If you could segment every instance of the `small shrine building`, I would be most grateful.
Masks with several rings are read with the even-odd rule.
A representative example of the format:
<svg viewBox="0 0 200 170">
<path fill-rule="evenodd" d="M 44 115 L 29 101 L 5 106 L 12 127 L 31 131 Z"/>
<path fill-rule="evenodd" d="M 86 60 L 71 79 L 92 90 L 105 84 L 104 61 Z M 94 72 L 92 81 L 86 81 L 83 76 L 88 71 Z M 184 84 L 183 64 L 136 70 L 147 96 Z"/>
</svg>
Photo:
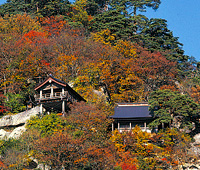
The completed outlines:
<svg viewBox="0 0 200 170">
<path fill-rule="evenodd" d="M 153 114 L 150 110 L 149 112 L 149 107 L 148 103 L 120 103 L 115 107 L 115 111 L 113 116 L 110 117 L 114 119 L 114 121 L 112 125 L 112 131 L 114 131 L 114 129 L 118 129 L 119 132 L 127 131 L 131 131 L 136 125 L 140 126 L 140 127 L 143 131 L 150 132 L 152 131 L 147 126 L 154 118 L 153 119 Z M 156 130 L 157 132 L 157 129 Z"/>
<path fill-rule="evenodd" d="M 40 112 L 42 115 L 43 111 L 43 107 L 47 113 L 53 111 L 65 113 L 69 110 L 69 104 L 71 104 L 75 102 L 85 101 L 85 99 L 81 96 L 74 90 L 65 82 L 58 79 L 54 77 L 50 74 L 47 78 L 36 86 L 34 90 L 36 91 L 35 98 L 35 100 L 40 107 Z"/>
</svg>

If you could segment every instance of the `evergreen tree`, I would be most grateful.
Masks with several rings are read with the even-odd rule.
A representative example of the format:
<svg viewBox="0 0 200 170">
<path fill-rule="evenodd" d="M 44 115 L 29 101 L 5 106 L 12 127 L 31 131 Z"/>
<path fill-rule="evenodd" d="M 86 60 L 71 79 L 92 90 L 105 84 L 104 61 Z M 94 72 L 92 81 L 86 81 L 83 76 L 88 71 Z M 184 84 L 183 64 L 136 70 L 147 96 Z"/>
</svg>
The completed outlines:
<svg viewBox="0 0 200 170">
<path fill-rule="evenodd" d="M 97 14 L 102 13 L 108 9 L 108 0 L 87 0 L 86 3 L 86 10 L 88 14 L 93 16 Z"/>
<path fill-rule="evenodd" d="M 172 123 L 172 127 L 173 126 L 179 129 L 191 129 L 193 128 L 193 124 L 194 122 L 197 128 L 198 122 L 197 116 L 198 118 L 199 116 L 199 105 L 196 103 L 189 97 L 180 93 L 180 92 L 173 91 L 166 89 L 168 90 L 159 90 L 155 91 L 150 94 L 149 102 L 151 111 L 154 111 L 154 115 L 155 119 L 150 125 L 151 126 L 157 126 L 163 123 Z"/>
<path fill-rule="evenodd" d="M 124 38 L 128 39 L 132 36 L 135 29 L 135 26 L 131 23 L 133 22 L 131 18 L 127 18 L 118 10 L 110 10 L 105 12 L 101 14 L 100 14 L 93 19 L 91 29 L 93 31 L 99 31 L 103 30 L 108 29 L 111 31 L 111 34 L 115 34 L 118 40 L 119 39 Z"/>
<path fill-rule="evenodd" d="M 169 59 L 175 61 L 179 61 L 179 60 L 183 61 L 185 60 L 183 55 L 184 53 L 184 51 L 182 49 L 183 44 L 182 44 L 178 41 L 178 37 L 174 37 L 172 31 L 167 28 L 167 21 L 163 19 L 151 18 L 153 19 L 148 20 L 147 24 L 146 25 L 140 33 L 139 35 L 141 42 L 137 42 L 140 43 L 141 43 L 141 45 L 145 47 L 152 52 L 157 51 L 161 51 L 168 52 L 167 57 Z"/>
<path fill-rule="evenodd" d="M 40 17 L 56 15 L 66 15 L 69 9 L 70 4 L 68 0 L 42 0 L 44 1 L 38 0 L 8 0 L 7 3 L 4 4 L 0 6 L 0 15 L 3 16 L 6 14 L 10 15 L 13 14 L 18 14 L 27 13 L 34 14 Z"/>
<path fill-rule="evenodd" d="M 137 15 L 137 11 L 144 12 L 145 12 L 147 7 L 149 7 L 155 10 L 158 8 L 161 2 L 160 0 L 112 0 L 111 3 L 112 8 L 117 9 L 117 8 L 121 8 L 123 10 L 121 11 L 127 14 L 130 15 L 134 14 L 132 15 L 136 16 Z"/>
</svg>

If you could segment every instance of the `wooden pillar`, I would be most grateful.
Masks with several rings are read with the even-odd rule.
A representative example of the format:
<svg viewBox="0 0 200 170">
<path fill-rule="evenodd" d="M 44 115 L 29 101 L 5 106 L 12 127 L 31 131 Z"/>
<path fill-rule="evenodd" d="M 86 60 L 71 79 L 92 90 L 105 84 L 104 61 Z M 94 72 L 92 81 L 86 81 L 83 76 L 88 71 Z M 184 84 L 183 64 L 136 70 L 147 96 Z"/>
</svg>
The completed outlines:
<svg viewBox="0 0 200 170">
<path fill-rule="evenodd" d="M 114 123 L 112 123 L 112 133 L 114 130 Z"/>
<path fill-rule="evenodd" d="M 62 94 L 64 97 L 64 87 L 62 87 Z"/>
<path fill-rule="evenodd" d="M 164 129 L 164 123 L 162 123 L 162 129 Z"/>
<path fill-rule="evenodd" d="M 120 129 L 120 123 L 118 121 L 118 132 Z"/>
<path fill-rule="evenodd" d="M 65 113 L 65 101 L 63 99 L 62 104 L 62 113 Z"/>
<path fill-rule="evenodd" d="M 43 114 L 43 111 L 42 104 L 40 104 L 40 114 Z"/>
<path fill-rule="evenodd" d="M 40 98 L 42 98 L 42 90 L 40 90 Z"/>
<path fill-rule="evenodd" d="M 130 132 L 132 129 L 132 123 L 130 121 Z"/>
<path fill-rule="evenodd" d="M 158 130 L 158 126 L 155 127 L 155 131 L 157 134 Z"/>
<path fill-rule="evenodd" d="M 145 131 L 147 131 L 146 122 L 144 122 L 144 127 Z"/>
<path fill-rule="evenodd" d="M 51 92 L 50 96 L 52 99 L 53 95 L 53 86 L 51 86 Z"/>
</svg>

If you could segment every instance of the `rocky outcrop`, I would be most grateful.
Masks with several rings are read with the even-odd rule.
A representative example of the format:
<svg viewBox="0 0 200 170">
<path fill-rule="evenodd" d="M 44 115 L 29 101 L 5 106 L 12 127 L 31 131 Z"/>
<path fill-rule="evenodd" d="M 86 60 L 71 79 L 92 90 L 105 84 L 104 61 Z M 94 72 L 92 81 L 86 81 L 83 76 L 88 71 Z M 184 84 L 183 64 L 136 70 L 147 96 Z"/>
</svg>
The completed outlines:
<svg viewBox="0 0 200 170">
<path fill-rule="evenodd" d="M 15 115 L 7 115 L 1 118 L 0 121 L 0 140 L 5 140 L 10 138 L 14 138 L 16 139 L 20 137 L 22 133 L 26 131 L 25 125 L 28 120 L 30 120 L 30 118 L 39 114 L 40 108 L 38 107 L 36 107 L 31 109 L 20 113 Z M 13 127 L 15 127 L 14 131 L 13 128 Z M 6 128 L 6 130 L 3 129 Z"/>
<path fill-rule="evenodd" d="M 1 118 L 0 121 L 0 128 L 2 128 L 12 126 L 17 126 L 25 124 L 27 120 L 31 119 L 30 118 L 39 114 L 39 107 L 34 107 L 36 108 L 33 108 L 29 110 L 25 111 L 15 115 L 7 115 Z"/>
<path fill-rule="evenodd" d="M 25 125 L 15 128 L 9 135 L 8 138 L 13 138 L 18 139 L 22 134 L 22 133 L 26 131 Z"/>
<path fill-rule="evenodd" d="M 11 132 L 8 132 L 3 129 L 0 129 L 0 140 L 6 139 L 10 137 L 9 136 Z"/>
<path fill-rule="evenodd" d="M 180 165 L 178 166 L 178 170 L 199 170 L 200 168 L 200 164 L 184 163 L 186 164 Z"/>
<path fill-rule="evenodd" d="M 195 144 L 199 144 L 198 145 L 200 144 L 200 133 L 196 134 L 193 138 L 195 139 Z"/>
</svg>

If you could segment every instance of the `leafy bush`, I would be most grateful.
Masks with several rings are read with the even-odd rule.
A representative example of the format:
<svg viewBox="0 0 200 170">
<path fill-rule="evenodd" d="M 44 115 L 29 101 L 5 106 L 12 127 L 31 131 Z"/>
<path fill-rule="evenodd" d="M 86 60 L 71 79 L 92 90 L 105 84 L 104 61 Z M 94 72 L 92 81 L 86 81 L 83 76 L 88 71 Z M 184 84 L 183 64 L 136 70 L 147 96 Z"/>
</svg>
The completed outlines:
<svg viewBox="0 0 200 170">
<path fill-rule="evenodd" d="M 28 121 L 27 127 L 30 129 L 37 129 L 40 133 L 42 137 L 50 135 L 64 128 L 65 124 L 64 120 L 62 120 L 59 116 L 54 113 L 53 113 L 49 115 L 45 115 L 44 117 L 40 118 L 36 116 L 37 117 L 30 118 L 32 119 Z"/>
<path fill-rule="evenodd" d="M 7 93 L 6 97 L 7 99 L 5 100 L 5 104 L 9 109 L 10 107 L 10 111 L 13 113 L 17 113 L 22 111 L 26 109 L 26 106 L 24 104 L 24 97 L 20 94 Z"/>
</svg>

